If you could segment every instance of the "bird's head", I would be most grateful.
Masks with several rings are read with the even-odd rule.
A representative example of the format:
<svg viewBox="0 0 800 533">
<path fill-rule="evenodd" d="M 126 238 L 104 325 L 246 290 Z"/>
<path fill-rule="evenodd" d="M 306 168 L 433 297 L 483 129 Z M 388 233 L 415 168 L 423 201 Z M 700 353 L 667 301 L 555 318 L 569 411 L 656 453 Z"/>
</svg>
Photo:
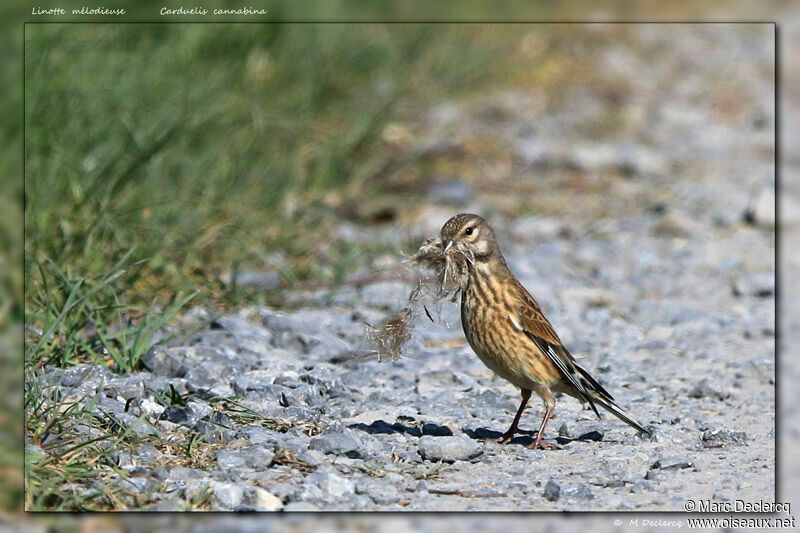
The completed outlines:
<svg viewBox="0 0 800 533">
<path fill-rule="evenodd" d="M 459 252 L 472 261 L 477 260 L 486 260 L 499 252 L 494 233 L 488 223 L 480 216 L 474 214 L 462 213 L 451 218 L 442 226 L 441 237 L 445 252 L 445 256 L 451 250 Z"/>
</svg>

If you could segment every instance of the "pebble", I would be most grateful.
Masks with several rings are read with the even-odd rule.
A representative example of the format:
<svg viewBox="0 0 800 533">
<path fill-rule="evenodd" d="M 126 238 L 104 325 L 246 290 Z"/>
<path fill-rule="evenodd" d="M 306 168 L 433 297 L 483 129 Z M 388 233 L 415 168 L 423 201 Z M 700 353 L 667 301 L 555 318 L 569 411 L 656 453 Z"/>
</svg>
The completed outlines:
<svg viewBox="0 0 800 533">
<path fill-rule="evenodd" d="M 741 276 L 737 279 L 733 287 L 733 294 L 737 296 L 752 296 L 760 298 L 767 298 L 773 296 L 775 291 L 775 277 L 774 273 L 749 273 Z"/>
<path fill-rule="evenodd" d="M 694 467 L 694 462 L 687 457 L 679 456 L 666 456 L 658 459 L 651 467 L 651 469 L 670 470 L 676 470 L 690 468 Z"/>
<path fill-rule="evenodd" d="M 240 485 L 234 483 L 224 482 L 211 482 L 211 488 L 215 498 L 223 508 L 229 509 L 233 509 L 239 506 L 242 502 L 244 491 Z"/>
<path fill-rule="evenodd" d="M 729 446 L 743 446 L 747 444 L 747 433 L 743 431 L 733 431 L 724 429 L 706 430 L 701 437 L 705 448 L 711 448 Z"/>
<path fill-rule="evenodd" d="M 348 433 L 331 433 L 312 438 L 309 447 L 312 450 L 318 450 L 325 454 L 342 455 L 353 458 L 357 458 L 362 456 L 362 446 L 355 438 Z"/>
<path fill-rule="evenodd" d="M 434 462 L 442 461 L 451 463 L 460 460 L 469 460 L 478 456 L 483 453 L 483 448 L 477 442 L 462 435 L 463 436 L 447 436 L 443 437 L 423 436 L 419 439 L 419 452 L 423 459 Z"/>
<path fill-rule="evenodd" d="M 326 495 L 338 499 L 355 492 L 355 486 L 354 482 L 344 476 L 329 472 L 314 472 L 310 477 L 312 481 L 316 482 L 320 490 Z"/>
<path fill-rule="evenodd" d="M 561 490 L 560 485 L 555 481 L 551 479 L 546 484 L 544 490 L 544 495 L 545 499 L 552 502 L 556 501 L 560 498 Z"/>
<path fill-rule="evenodd" d="M 754 199 L 752 204 L 745 213 L 744 220 L 768 230 L 774 230 L 776 220 L 775 201 L 776 199 L 774 186 L 762 189 Z"/>
<path fill-rule="evenodd" d="M 280 511 L 283 507 L 283 502 L 279 497 L 260 487 L 248 487 L 244 495 L 243 504 L 248 510 L 273 512 Z"/>
<path fill-rule="evenodd" d="M 714 398 L 721 401 L 730 397 L 730 393 L 720 390 L 717 385 L 712 385 L 707 378 L 702 378 L 696 385 L 692 387 L 688 393 L 689 397 L 698 399 L 703 398 Z"/>
</svg>

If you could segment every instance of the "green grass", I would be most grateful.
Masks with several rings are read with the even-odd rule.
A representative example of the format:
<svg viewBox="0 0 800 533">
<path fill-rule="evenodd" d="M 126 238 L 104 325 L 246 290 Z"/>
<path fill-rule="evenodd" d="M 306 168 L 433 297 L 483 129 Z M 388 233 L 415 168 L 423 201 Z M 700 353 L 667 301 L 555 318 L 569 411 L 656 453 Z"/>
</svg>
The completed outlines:
<svg viewBox="0 0 800 533">
<path fill-rule="evenodd" d="M 380 135 L 387 123 L 402 118 L 404 106 L 438 97 L 450 97 L 480 85 L 492 55 L 481 47 L 470 47 L 474 31 L 417 26 L 286 25 L 238 25 L 234 31 L 223 25 L 28 25 L 26 32 L 26 200 L 26 273 L 33 295 L 43 290 L 44 281 L 35 265 L 47 257 L 69 276 L 99 276 L 135 245 L 135 260 L 147 259 L 141 268 L 121 280 L 128 300 L 148 305 L 153 296 L 167 297 L 177 289 L 194 290 L 199 284 L 207 296 L 223 303 L 229 299 L 221 275 L 236 265 L 264 268 L 263 251 L 284 250 L 296 266 L 295 279 L 309 279 L 319 274 L 319 233 L 309 239 L 309 229 L 325 231 L 334 223 L 334 207 L 343 200 L 377 193 L 381 185 L 372 180 L 393 156 Z"/>
<path fill-rule="evenodd" d="M 130 249 L 106 272 L 95 278 L 70 278 L 48 257 L 45 264 L 37 263 L 43 290 L 34 296 L 31 320 L 40 327 L 31 338 L 26 351 L 28 369 L 34 369 L 48 364 L 63 367 L 87 360 L 102 364 L 112 363 L 112 370 L 121 373 L 139 370 L 140 357 L 151 347 L 153 337 L 157 331 L 172 320 L 180 309 L 193 298 L 194 294 L 184 297 L 178 297 L 165 309 L 155 306 L 144 309 L 132 325 L 128 325 L 133 308 L 126 306 L 115 289 L 115 282 L 124 276 L 134 250 Z"/>
<path fill-rule="evenodd" d="M 402 152 L 383 136 L 388 126 L 407 123 L 411 132 L 418 113 L 437 103 L 455 100 L 535 74 L 538 67 L 519 54 L 519 42 L 530 29 L 524 26 L 287 24 L 251 25 L 27 25 L 25 38 L 26 54 L 26 207 L 25 280 L 29 364 L 45 361 L 61 365 L 98 358 L 98 345 L 119 371 L 134 369 L 153 329 L 179 310 L 187 295 L 198 292 L 197 302 L 221 308 L 252 300 L 262 303 L 280 302 L 279 294 L 245 292 L 230 282 L 236 269 L 262 270 L 275 267 L 268 261 L 274 251 L 286 256 L 280 270 L 285 286 L 311 281 L 335 283 L 377 254 L 399 251 L 383 242 L 353 244 L 329 236 L 343 219 L 369 220 L 371 202 L 401 203 L 389 216 L 418 201 L 414 195 L 387 193 L 387 183 L 400 172 L 431 172 L 431 161 Z M 137 340 L 127 349 L 125 334 L 108 329 L 134 316 Z M 86 327 L 96 328 L 100 343 L 93 347 L 84 339 Z"/>
<path fill-rule="evenodd" d="M 147 439 L 136 435 L 131 426 L 120 420 L 112 413 L 97 408 L 100 392 L 91 392 L 79 398 L 62 398 L 61 386 L 55 382 L 45 386 L 38 375 L 32 374 L 27 379 L 26 409 L 26 442 L 37 446 L 28 450 L 25 466 L 26 491 L 25 508 L 30 511 L 99 511 L 135 508 L 155 502 L 166 486 L 158 485 L 152 493 L 142 494 L 128 489 L 123 481 L 131 476 L 115 463 L 115 453 L 126 451 L 134 454 L 138 446 L 148 442 L 164 454 L 160 462 L 167 468 L 182 466 L 207 470 L 213 467 L 216 454 L 224 445 L 216 441 L 213 434 L 179 433 L 162 438 Z M 207 399 L 214 409 L 239 425 L 257 424 L 283 433 L 294 427 L 309 435 L 317 435 L 321 428 L 311 422 L 296 424 L 284 419 L 264 416 L 242 405 L 234 398 L 215 397 Z M 184 407 L 189 395 L 180 395 L 171 386 L 155 395 L 155 400 L 165 407 Z M 275 463 L 310 472 L 314 467 L 296 458 L 291 451 L 281 449 L 276 452 Z M 205 509 L 209 494 L 204 494 L 187 503 L 187 509 Z M 135 423 L 149 423 L 142 415 Z"/>
<path fill-rule="evenodd" d="M 112 453 L 137 442 L 130 429 L 127 429 L 109 413 L 99 414 L 94 410 L 96 398 L 85 397 L 72 401 L 59 401 L 59 386 L 43 388 L 39 379 L 31 377 L 27 380 L 26 401 L 26 438 L 29 443 L 43 446 L 42 452 L 27 450 L 25 472 L 26 485 L 25 506 L 28 511 L 47 510 L 86 511 L 115 509 L 120 507 L 121 489 L 103 481 L 126 476 L 110 458 Z M 94 433 L 91 437 L 81 436 L 75 433 L 75 427 L 80 424 L 91 427 Z M 86 485 L 97 481 L 97 489 L 85 489 Z"/>
</svg>

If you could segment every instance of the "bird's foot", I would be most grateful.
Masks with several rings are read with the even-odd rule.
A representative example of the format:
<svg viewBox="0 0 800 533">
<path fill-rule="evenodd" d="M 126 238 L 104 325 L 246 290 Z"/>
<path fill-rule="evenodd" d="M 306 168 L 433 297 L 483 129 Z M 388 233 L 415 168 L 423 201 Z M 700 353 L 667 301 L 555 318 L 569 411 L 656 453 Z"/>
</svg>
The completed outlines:
<svg viewBox="0 0 800 533">
<path fill-rule="evenodd" d="M 497 442 L 501 444 L 506 444 L 510 442 L 513 438 L 514 436 L 514 432 L 509 431 L 504 434 L 500 437 L 496 439 L 496 443 Z"/>
<path fill-rule="evenodd" d="M 547 443 L 543 442 L 543 435 L 540 431 L 537 436 L 533 442 L 527 447 L 530 449 L 538 449 L 553 450 L 558 449 L 556 445 L 552 443 Z"/>
</svg>

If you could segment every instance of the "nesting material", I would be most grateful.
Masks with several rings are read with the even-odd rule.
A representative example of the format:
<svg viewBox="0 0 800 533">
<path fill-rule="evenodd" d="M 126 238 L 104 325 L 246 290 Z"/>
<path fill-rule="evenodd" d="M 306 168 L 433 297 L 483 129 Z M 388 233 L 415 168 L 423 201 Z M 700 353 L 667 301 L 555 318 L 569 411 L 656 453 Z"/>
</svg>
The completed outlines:
<svg viewBox="0 0 800 533">
<path fill-rule="evenodd" d="M 416 281 L 410 290 L 406 306 L 399 311 L 391 315 L 375 326 L 367 323 L 365 335 L 367 341 L 377 352 L 379 361 L 393 361 L 400 358 L 404 348 L 413 338 L 413 330 L 417 320 L 423 312 L 432 322 L 434 319 L 428 308 L 429 304 L 437 309 L 442 301 L 455 302 L 459 294 L 466 286 L 468 279 L 468 263 L 475 259 L 466 250 L 454 245 L 446 250 L 443 242 L 439 238 L 426 240 L 414 256 L 404 263 L 415 272 Z M 434 276 L 427 275 L 425 271 L 432 271 Z"/>
</svg>

